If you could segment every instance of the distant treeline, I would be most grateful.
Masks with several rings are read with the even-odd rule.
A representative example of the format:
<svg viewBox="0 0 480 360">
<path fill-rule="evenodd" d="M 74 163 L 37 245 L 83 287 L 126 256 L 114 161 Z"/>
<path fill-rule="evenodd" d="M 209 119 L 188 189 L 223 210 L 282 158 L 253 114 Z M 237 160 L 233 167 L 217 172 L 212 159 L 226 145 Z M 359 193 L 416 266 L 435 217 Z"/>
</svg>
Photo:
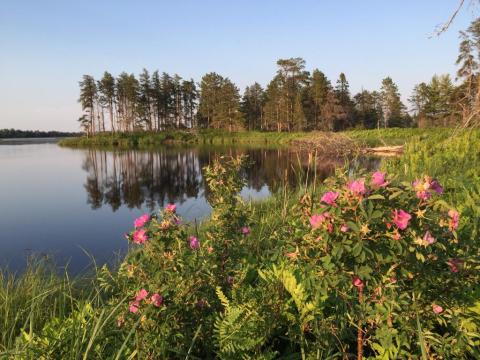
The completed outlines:
<svg viewBox="0 0 480 360">
<path fill-rule="evenodd" d="M 77 132 L 70 132 L 50 131 L 28 130 L 6 129 L 0 129 L 0 138 L 38 138 L 61 137 L 65 137 L 80 136 L 81 134 Z"/>
<path fill-rule="evenodd" d="M 352 128 L 409 127 L 449 126 L 461 123 L 474 124 L 480 116 L 479 56 L 480 50 L 480 20 L 476 19 L 465 32 L 461 32 L 461 41 L 457 63 L 459 85 L 454 84 L 449 75 L 434 75 L 430 82 L 418 84 L 409 100 L 412 110 L 409 114 L 393 79 L 385 76 L 378 90 L 364 90 L 352 96 L 346 75 L 342 72 L 334 84 L 318 68 L 307 72 L 303 58 L 278 59 L 277 64 L 277 73 L 264 89 L 258 82 L 246 87 L 242 96 L 236 85 L 228 78 L 213 72 L 205 74 L 198 84 L 192 79 L 186 80 L 177 75 L 149 71 L 144 69 L 138 77 L 124 72 L 116 77 L 106 71 L 98 81 L 92 75 L 84 75 L 80 84 L 80 102 L 85 113 L 79 119 L 83 130 L 89 134 L 100 132 L 128 132 L 138 130 L 159 131 L 167 129 L 211 128 L 232 131 L 243 129 L 269 131 L 298 131 L 321 130 L 334 131 Z"/>
</svg>

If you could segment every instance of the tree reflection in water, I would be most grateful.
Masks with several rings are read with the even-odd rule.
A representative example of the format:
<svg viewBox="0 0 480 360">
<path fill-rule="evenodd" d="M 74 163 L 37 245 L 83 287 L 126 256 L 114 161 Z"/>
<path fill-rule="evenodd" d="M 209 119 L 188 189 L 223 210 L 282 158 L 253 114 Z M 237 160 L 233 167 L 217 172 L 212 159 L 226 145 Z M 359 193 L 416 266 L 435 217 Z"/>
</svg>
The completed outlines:
<svg viewBox="0 0 480 360">
<path fill-rule="evenodd" d="M 211 147 L 192 147 L 188 148 L 170 147 L 164 147 L 151 151 L 130 150 L 122 151 L 108 151 L 96 149 L 87 149 L 83 167 L 87 174 L 85 186 L 88 198 L 87 202 L 94 210 L 108 204 L 114 212 L 121 207 L 138 208 L 145 206 L 152 211 L 158 207 L 162 207 L 167 203 L 182 203 L 188 198 L 209 197 L 203 178 L 202 168 L 212 162 L 214 158 L 223 155 L 247 155 L 253 165 L 244 169 L 242 176 L 247 180 L 247 189 L 259 191 L 267 185 L 269 192 L 275 192 L 286 183 L 291 187 L 295 187 L 300 177 L 312 182 L 313 176 L 311 154 L 283 148 L 274 149 Z M 319 158 L 316 163 L 317 167 L 316 174 L 318 178 L 323 179 L 333 174 L 335 168 L 344 165 L 344 159 L 334 158 L 325 159 Z M 378 159 L 365 158 L 355 160 L 351 164 L 356 167 L 360 166 L 369 169 L 375 168 L 378 164 Z"/>
</svg>

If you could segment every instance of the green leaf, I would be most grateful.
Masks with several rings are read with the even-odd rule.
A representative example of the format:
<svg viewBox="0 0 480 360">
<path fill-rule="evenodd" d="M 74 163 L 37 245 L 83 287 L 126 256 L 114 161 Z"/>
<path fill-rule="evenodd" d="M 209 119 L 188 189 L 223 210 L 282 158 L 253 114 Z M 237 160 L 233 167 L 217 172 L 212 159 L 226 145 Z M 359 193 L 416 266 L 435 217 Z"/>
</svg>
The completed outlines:
<svg viewBox="0 0 480 360">
<path fill-rule="evenodd" d="M 357 224 L 351 221 L 348 221 L 347 224 L 347 226 L 355 232 L 360 232 L 360 229 Z"/>
<path fill-rule="evenodd" d="M 368 200 L 383 200 L 386 198 L 383 195 L 379 194 L 375 194 L 370 196 L 369 195 Z"/>
<path fill-rule="evenodd" d="M 403 190 L 401 190 L 393 193 L 389 196 L 389 200 L 390 200 L 394 199 L 403 193 Z"/>
</svg>

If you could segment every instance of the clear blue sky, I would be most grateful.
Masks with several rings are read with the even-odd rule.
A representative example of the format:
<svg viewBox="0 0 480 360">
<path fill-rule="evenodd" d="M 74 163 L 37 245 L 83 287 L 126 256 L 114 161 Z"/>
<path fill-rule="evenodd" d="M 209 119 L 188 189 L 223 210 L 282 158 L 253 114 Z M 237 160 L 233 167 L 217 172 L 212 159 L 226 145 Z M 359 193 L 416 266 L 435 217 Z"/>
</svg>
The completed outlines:
<svg viewBox="0 0 480 360">
<path fill-rule="evenodd" d="M 435 73 L 454 73 L 458 46 L 458 31 L 467 27 L 479 9 L 465 8 L 448 32 L 439 37 L 429 38 L 437 25 L 447 20 L 457 5 L 458 0 L 249 0 L 238 1 L 216 0 L 137 1 L 131 0 L 0 0 L 0 128 L 78 130 L 76 119 L 82 114 L 78 102 L 78 82 L 83 74 L 90 74 L 98 78 L 106 69 L 116 75 L 122 71 L 139 73 L 144 66 L 151 71 L 157 69 L 199 81 L 204 73 L 214 71 L 231 78 L 241 89 L 257 80 L 265 86 L 276 71 L 276 59 L 284 57 L 304 57 L 308 70 L 319 67 L 334 83 L 340 72 L 345 72 L 353 94 L 363 88 L 371 90 L 378 89 L 382 78 L 390 75 L 398 85 L 404 100 L 408 99 L 414 84 L 427 80 Z"/>
</svg>

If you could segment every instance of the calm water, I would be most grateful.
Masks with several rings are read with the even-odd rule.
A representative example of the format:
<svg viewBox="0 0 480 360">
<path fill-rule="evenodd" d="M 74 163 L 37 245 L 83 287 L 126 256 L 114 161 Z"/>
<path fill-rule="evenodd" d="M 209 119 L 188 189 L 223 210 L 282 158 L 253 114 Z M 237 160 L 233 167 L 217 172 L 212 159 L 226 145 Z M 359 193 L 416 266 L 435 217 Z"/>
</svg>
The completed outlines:
<svg viewBox="0 0 480 360">
<path fill-rule="evenodd" d="M 201 169 L 220 154 L 247 154 L 255 163 L 242 174 L 247 180 L 247 186 L 241 191 L 244 198 L 263 198 L 280 187 L 285 181 L 295 185 L 299 171 L 307 169 L 308 159 L 307 154 L 300 154 L 287 149 L 269 149 L 202 147 L 188 148 L 166 147 L 151 151 L 113 151 L 69 149 L 59 147 L 53 141 L 0 141 L 0 266 L 8 265 L 11 269 L 18 270 L 25 266 L 26 260 L 31 254 L 52 256 L 58 265 L 68 264 L 68 269 L 75 274 L 91 264 L 91 260 L 85 253 L 92 255 L 99 264 L 112 261 L 116 255 L 124 253 L 128 245 L 122 235 L 131 229 L 133 219 L 142 213 L 154 211 L 170 202 L 177 204 L 178 213 L 187 220 L 199 219 L 209 214 L 210 208 L 205 198 L 206 190 Z M 319 177 L 325 177 L 331 174 L 337 166 L 343 164 L 342 160 L 323 160 L 317 172 Z M 367 166 L 375 166 L 375 162 L 370 162 Z"/>
</svg>

